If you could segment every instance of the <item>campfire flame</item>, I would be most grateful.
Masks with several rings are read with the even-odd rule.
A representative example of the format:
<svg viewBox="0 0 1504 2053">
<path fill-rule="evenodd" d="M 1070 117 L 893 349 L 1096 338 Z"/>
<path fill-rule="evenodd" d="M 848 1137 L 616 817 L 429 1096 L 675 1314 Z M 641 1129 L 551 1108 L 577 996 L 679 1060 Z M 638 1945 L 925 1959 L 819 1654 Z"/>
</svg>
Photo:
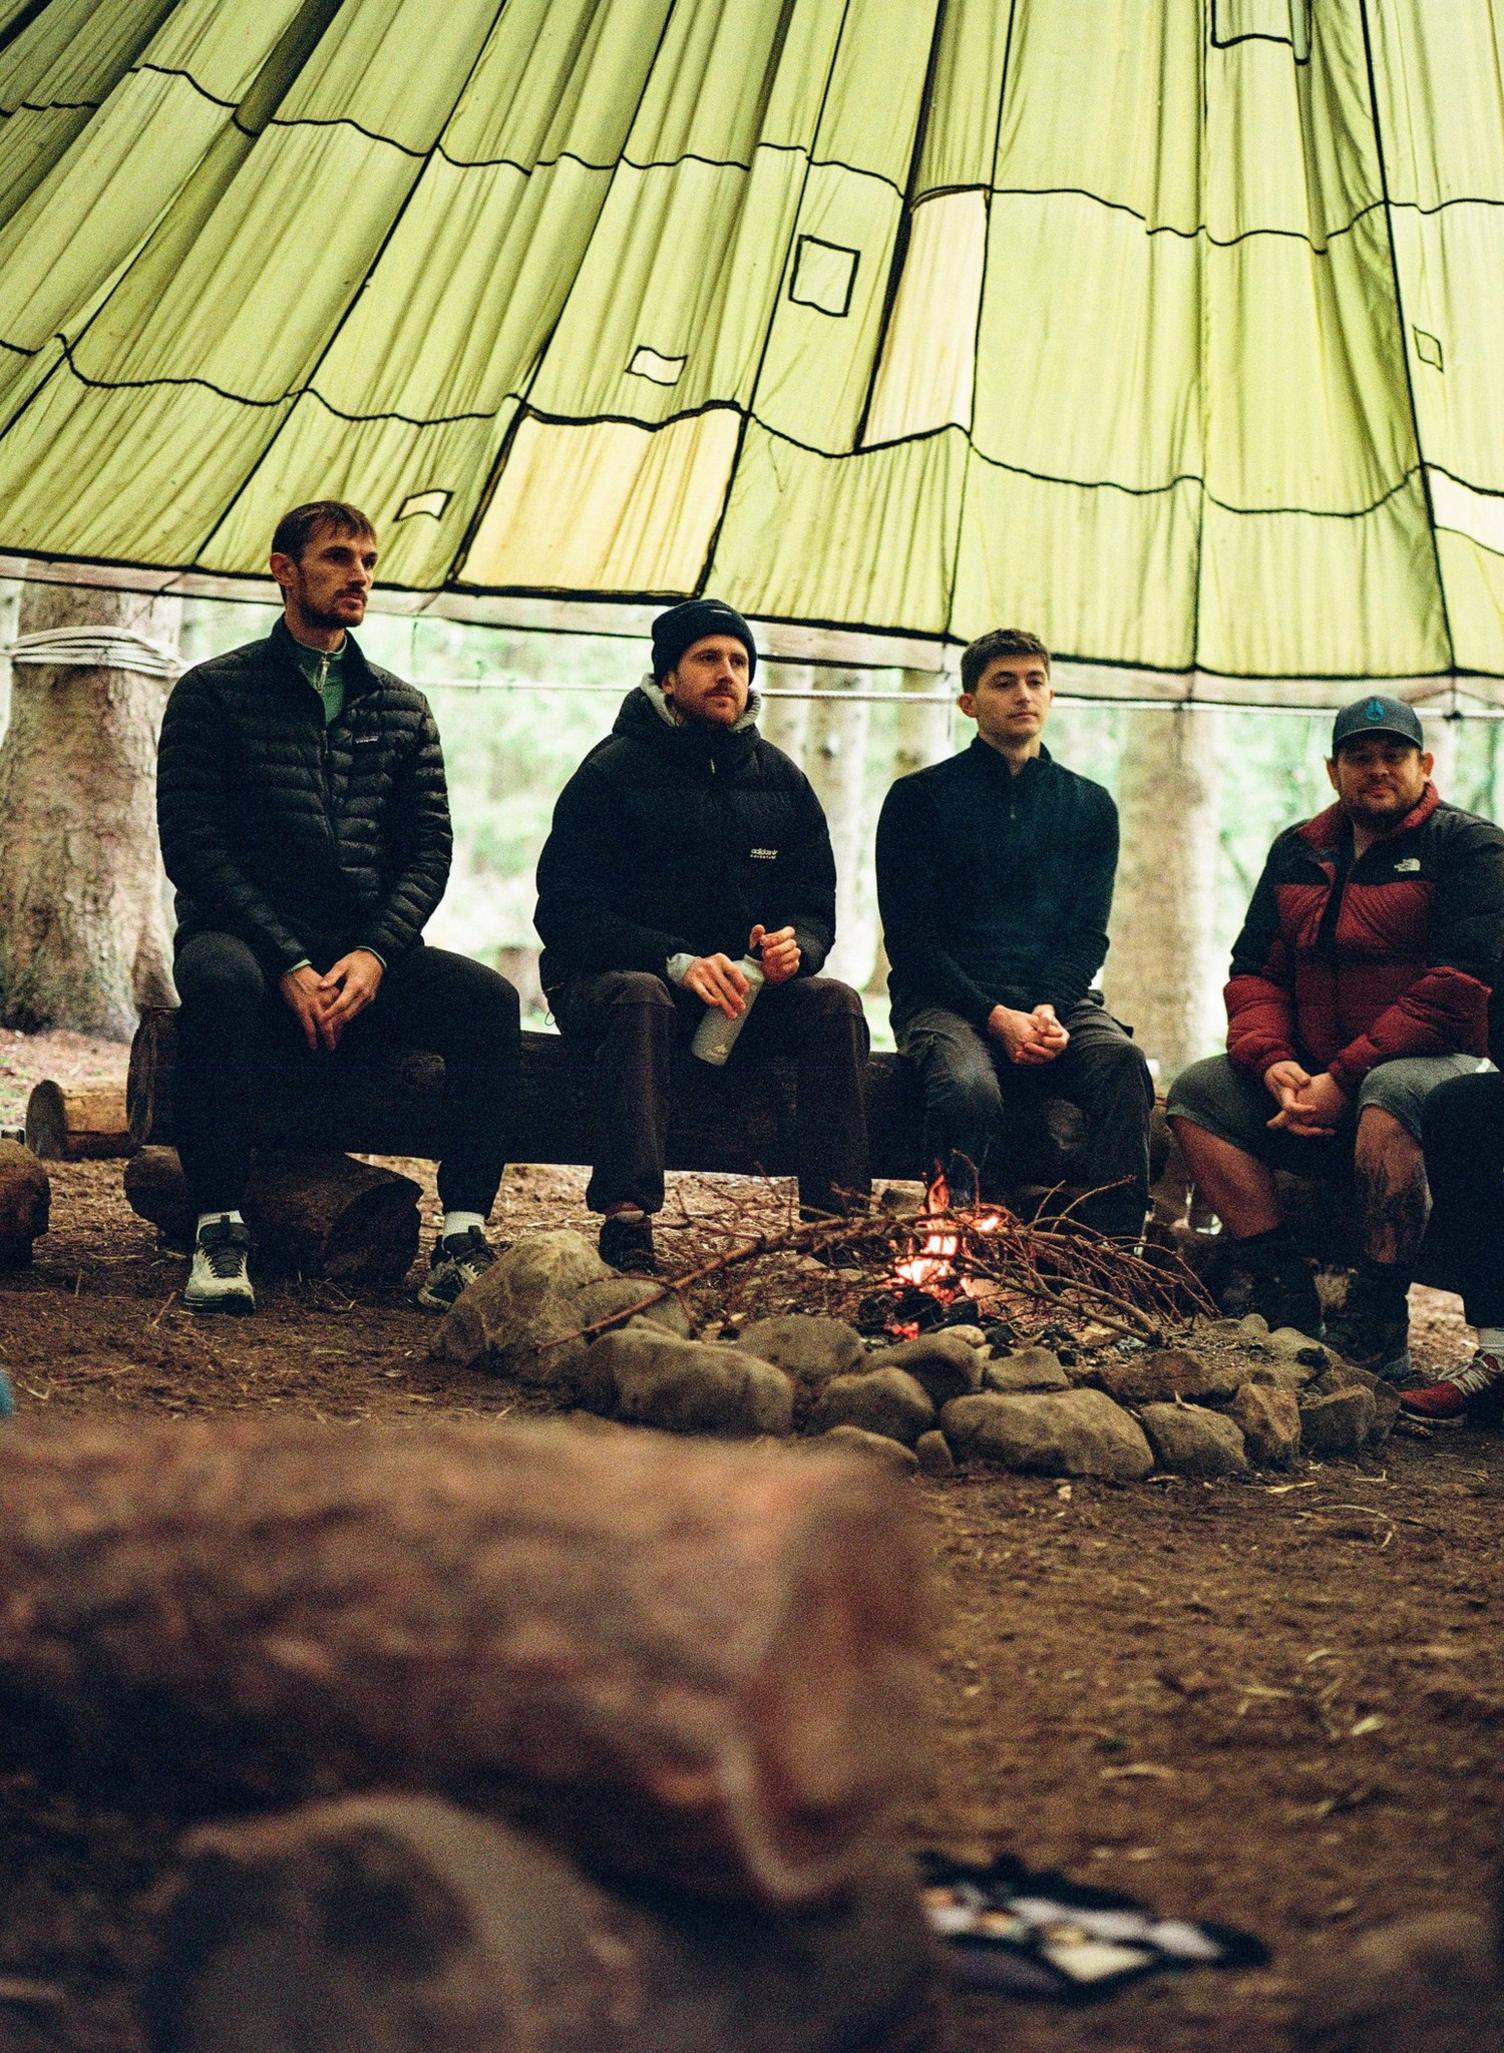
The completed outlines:
<svg viewBox="0 0 1504 2053">
<path fill-rule="evenodd" d="M 931 1294 L 947 1304 L 960 1292 L 964 1278 L 958 1265 L 968 1236 L 995 1234 L 1003 1224 L 1002 1214 L 994 1210 L 972 1212 L 960 1223 L 951 1216 L 951 1198 L 945 1175 L 938 1171 L 928 1188 L 921 1217 L 935 1220 L 913 1252 L 895 1263 L 893 1274 L 898 1281 Z"/>
</svg>

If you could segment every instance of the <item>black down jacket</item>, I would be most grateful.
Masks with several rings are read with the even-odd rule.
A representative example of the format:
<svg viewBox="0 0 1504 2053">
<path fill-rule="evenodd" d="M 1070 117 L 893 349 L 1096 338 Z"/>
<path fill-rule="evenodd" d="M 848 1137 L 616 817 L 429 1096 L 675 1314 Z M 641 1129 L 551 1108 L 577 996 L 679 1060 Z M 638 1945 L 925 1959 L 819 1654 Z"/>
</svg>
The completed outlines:
<svg viewBox="0 0 1504 2053">
<path fill-rule="evenodd" d="M 371 663 L 347 637 L 344 710 L 326 730 L 322 701 L 302 675 L 290 636 L 280 621 L 268 637 L 194 667 L 175 684 L 164 714 L 158 758 L 158 821 L 165 866 L 177 890 L 178 941 L 205 930 L 233 933 L 249 944 L 269 977 L 277 978 L 306 956 L 320 971 L 354 947 L 368 947 L 389 964 L 416 944 L 448 881 L 451 835 L 444 768 L 436 726 L 423 694 Z"/>
<path fill-rule="evenodd" d="M 561 793 L 538 869 L 537 927 L 545 946 L 540 972 L 546 990 L 571 971 L 635 970 L 661 972 L 675 953 L 744 955 L 751 926 L 794 927 L 802 953 L 801 974 L 818 973 L 834 941 L 835 868 L 824 811 L 800 768 L 749 724 L 730 731 L 701 725 L 669 726 L 641 686 L 625 699 L 610 736 L 594 747 Z"/>
</svg>

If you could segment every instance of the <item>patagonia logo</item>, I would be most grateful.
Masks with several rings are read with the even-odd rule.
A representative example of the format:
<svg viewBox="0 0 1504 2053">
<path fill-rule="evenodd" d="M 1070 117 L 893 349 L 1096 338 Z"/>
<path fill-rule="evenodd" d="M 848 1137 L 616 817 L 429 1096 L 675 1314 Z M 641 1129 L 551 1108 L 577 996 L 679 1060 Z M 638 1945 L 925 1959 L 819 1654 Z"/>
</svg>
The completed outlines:
<svg viewBox="0 0 1504 2053">
<path fill-rule="evenodd" d="M 1393 867 L 1395 874 L 1420 872 L 1422 865 L 1420 859 L 1412 856 L 1396 861 Z"/>
<path fill-rule="evenodd" d="M 778 849 L 767 847 L 753 847 L 750 851 L 750 858 L 758 860 L 776 860 L 778 853 Z"/>
</svg>

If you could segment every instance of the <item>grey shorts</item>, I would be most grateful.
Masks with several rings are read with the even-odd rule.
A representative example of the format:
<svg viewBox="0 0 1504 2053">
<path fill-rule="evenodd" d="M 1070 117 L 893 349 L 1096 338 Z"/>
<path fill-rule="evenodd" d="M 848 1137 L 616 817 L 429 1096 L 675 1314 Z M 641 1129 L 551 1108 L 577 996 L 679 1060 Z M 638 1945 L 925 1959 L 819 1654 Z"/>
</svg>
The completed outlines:
<svg viewBox="0 0 1504 2053">
<path fill-rule="evenodd" d="M 1338 1173 L 1350 1158 L 1358 1116 L 1371 1105 L 1390 1113 L 1419 1143 L 1423 1102 L 1441 1083 L 1491 1067 L 1476 1055 L 1455 1055 L 1400 1058 L 1382 1063 L 1367 1073 L 1345 1118 L 1330 1139 L 1295 1135 L 1266 1125 L 1278 1107 L 1263 1082 L 1222 1055 L 1195 1062 L 1179 1075 L 1168 1096 L 1166 1117 L 1182 1118 L 1270 1166 L 1310 1175 Z"/>
</svg>

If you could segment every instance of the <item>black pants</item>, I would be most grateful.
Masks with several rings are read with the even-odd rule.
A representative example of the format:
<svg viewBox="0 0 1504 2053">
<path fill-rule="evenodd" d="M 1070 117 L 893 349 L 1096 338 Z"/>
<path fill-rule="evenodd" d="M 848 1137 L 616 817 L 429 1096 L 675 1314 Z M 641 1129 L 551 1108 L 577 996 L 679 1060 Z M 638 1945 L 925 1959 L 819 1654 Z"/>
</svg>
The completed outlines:
<svg viewBox="0 0 1504 2053">
<path fill-rule="evenodd" d="M 591 1049 L 591 1080 L 596 1132 L 595 1160 L 586 1203 L 598 1213 L 623 1204 L 654 1213 L 662 1208 L 671 1048 L 704 1018 L 704 1002 L 650 972 L 612 972 L 568 974 L 548 994 L 561 1032 Z M 765 1055 L 789 1053 L 796 1059 L 798 1187 L 801 1204 L 822 1211 L 841 1211 L 844 1191 L 864 1195 L 871 1189 L 863 1090 L 869 1035 L 858 995 L 838 980 L 812 976 L 761 989 L 732 1051 L 729 1064 L 738 1068 Z"/>
<path fill-rule="evenodd" d="M 1433 1204 L 1431 1235 L 1462 1295 L 1466 1317 L 1474 1326 L 1504 1326 L 1504 1073 L 1483 1073 L 1444 1082 L 1427 1096 L 1422 1114 L 1425 1167 Z"/>
<path fill-rule="evenodd" d="M 415 948 L 386 969 L 375 1001 L 347 1027 L 335 1052 L 314 1054 L 312 1062 L 337 1063 L 375 1043 L 424 1050 L 443 1057 L 445 1078 L 440 1117 L 439 1196 L 445 1208 L 489 1214 L 505 1164 L 506 1134 L 520 1056 L 520 1010 L 517 990 L 501 975 L 465 957 L 434 948 Z M 180 1155 L 196 1212 L 240 1209 L 251 1161 L 256 1074 L 268 1051 L 303 1048 L 302 1027 L 243 941 L 226 933 L 207 932 L 189 937 L 176 952 L 175 975 L 181 1003 L 175 1085 L 175 1124 Z"/>
<path fill-rule="evenodd" d="M 924 1007 L 894 1024 L 899 1049 L 916 1070 L 923 1095 L 926 1157 L 954 1176 L 957 1156 L 975 1163 L 985 1195 L 1007 1178 L 1007 1107 L 1030 1097 L 1063 1096 L 1086 1115 L 1087 1138 L 1080 1164 L 1080 1181 L 1103 1194 L 1084 1200 L 1077 1214 L 1102 1233 L 1135 1234 L 1141 1230 L 1149 1196 L 1148 1121 L 1154 1090 L 1145 1059 L 1123 1026 L 1100 1005 L 1087 1001 L 1072 1009 L 1062 1021 L 1071 1037 L 1064 1051 L 1046 1066 L 1013 1065 L 1001 1045 L 956 1014 L 939 1007 Z"/>
</svg>

